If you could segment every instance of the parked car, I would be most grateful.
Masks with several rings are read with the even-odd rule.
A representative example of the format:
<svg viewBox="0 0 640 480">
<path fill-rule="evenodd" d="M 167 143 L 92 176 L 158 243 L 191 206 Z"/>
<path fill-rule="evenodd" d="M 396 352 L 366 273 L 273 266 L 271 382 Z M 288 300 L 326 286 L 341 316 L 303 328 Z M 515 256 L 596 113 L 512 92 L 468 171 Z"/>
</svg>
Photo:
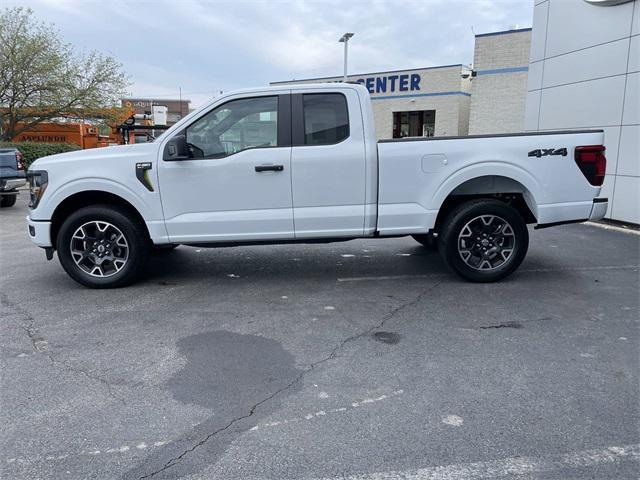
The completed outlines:
<svg viewBox="0 0 640 480">
<path fill-rule="evenodd" d="M 32 242 L 45 249 L 49 260 L 56 250 L 62 266 L 73 279 L 88 287 L 112 287 L 130 284 L 141 271 L 153 247 L 178 245 L 219 246 L 273 243 L 342 241 L 356 238 L 412 236 L 420 243 L 435 241 L 445 262 L 458 274 L 470 281 L 487 282 L 503 279 L 518 267 L 527 253 L 529 238 L 527 224 L 537 224 L 537 228 L 603 218 L 608 200 L 599 196 L 606 169 L 602 130 L 507 134 L 482 136 L 414 138 L 376 141 L 370 97 L 364 86 L 349 84 L 309 84 L 283 87 L 270 87 L 226 93 L 181 120 L 153 143 L 71 152 L 38 159 L 30 170 L 31 200 L 28 228 Z"/>
<path fill-rule="evenodd" d="M 0 147 L 0 207 L 12 207 L 16 202 L 18 192 L 18 188 L 26 184 L 26 179 L 24 165 L 21 152 L 17 148 Z"/>
</svg>

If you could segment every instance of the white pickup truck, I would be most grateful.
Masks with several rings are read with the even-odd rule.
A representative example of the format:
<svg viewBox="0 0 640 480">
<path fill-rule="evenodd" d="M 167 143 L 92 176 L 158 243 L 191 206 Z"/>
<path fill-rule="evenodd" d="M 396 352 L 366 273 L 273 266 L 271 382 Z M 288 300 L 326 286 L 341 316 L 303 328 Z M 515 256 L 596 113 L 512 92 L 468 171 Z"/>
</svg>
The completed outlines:
<svg viewBox="0 0 640 480">
<path fill-rule="evenodd" d="M 153 143 L 79 151 L 40 158 L 29 169 L 31 199 L 28 229 L 32 242 L 45 249 L 49 260 L 56 250 L 61 264 L 71 277 L 87 287 L 119 287 L 133 282 L 151 252 L 180 245 L 217 246 L 296 242 L 332 242 L 358 238 L 412 236 L 427 247 L 438 248 L 446 264 L 468 281 L 494 282 L 512 273 L 521 264 L 528 247 L 528 223 L 543 227 L 604 217 L 608 199 L 599 197 L 606 165 L 602 131 L 574 131 L 458 137 L 412 138 L 377 141 L 369 95 L 361 85 L 336 83 L 263 88 L 226 93 L 181 120 Z"/>
</svg>

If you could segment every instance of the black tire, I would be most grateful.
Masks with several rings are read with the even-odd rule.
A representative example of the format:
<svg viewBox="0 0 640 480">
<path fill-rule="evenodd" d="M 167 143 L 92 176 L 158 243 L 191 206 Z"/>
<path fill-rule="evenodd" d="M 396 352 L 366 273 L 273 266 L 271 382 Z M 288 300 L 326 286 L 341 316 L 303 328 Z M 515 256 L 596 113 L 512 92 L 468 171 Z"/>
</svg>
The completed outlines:
<svg viewBox="0 0 640 480">
<path fill-rule="evenodd" d="M 518 211 L 505 203 L 490 199 L 478 199 L 461 204 L 451 212 L 443 223 L 438 239 L 440 253 L 449 267 L 464 279 L 474 282 L 493 282 L 503 279 L 515 271 L 523 260 L 527 252 L 529 237 L 526 223 Z"/>
<path fill-rule="evenodd" d="M 433 251 L 438 251 L 438 243 L 436 238 L 431 234 L 416 234 L 411 237 L 427 249 Z"/>
<path fill-rule="evenodd" d="M 79 283 L 90 288 L 112 288 L 121 287 L 131 284 L 141 273 L 148 259 L 151 248 L 151 242 L 145 227 L 127 211 L 108 205 L 95 205 L 83 208 L 72 213 L 63 223 L 57 235 L 56 246 L 60 263 L 69 276 Z M 89 273 L 84 269 L 90 269 L 92 264 L 100 260 L 87 249 L 87 255 L 81 256 L 76 249 L 75 257 L 84 259 L 77 263 L 70 248 L 84 249 L 106 241 L 101 247 L 107 251 L 105 257 L 98 269 L 105 276 L 96 276 Z M 74 237 L 82 226 L 88 240 L 82 240 L 83 235 Z M 105 232 L 100 232 L 99 227 L 93 228 L 98 224 L 104 227 L 105 223 L 110 225 Z M 120 264 L 120 269 L 116 271 L 116 263 L 107 259 L 107 257 L 115 258 Z M 116 258 L 116 254 L 123 256 L 126 250 L 126 258 Z"/>
<path fill-rule="evenodd" d="M 0 207 L 5 208 L 14 206 L 17 200 L 17 192 L 16 194 L 10 195 L 3 195 L 0 199 Z"/>
</svg>

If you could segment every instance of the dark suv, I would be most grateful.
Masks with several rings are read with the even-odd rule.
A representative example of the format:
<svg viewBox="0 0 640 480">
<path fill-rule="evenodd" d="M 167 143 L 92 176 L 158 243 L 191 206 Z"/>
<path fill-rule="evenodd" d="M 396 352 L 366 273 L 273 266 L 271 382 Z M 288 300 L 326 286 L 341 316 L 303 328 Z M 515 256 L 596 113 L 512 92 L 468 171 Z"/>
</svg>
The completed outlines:
<svg viewBox="0 0 640 480">
<path fill-rule="evenodd" d="M 9 147 L 0 147 L 0 207 L 10 207 L 15 204 L 18 193 L 17 189 L 26 184 L 26 179 L 24 165 L 21 152 L 18 149 Z"/>
</svg>

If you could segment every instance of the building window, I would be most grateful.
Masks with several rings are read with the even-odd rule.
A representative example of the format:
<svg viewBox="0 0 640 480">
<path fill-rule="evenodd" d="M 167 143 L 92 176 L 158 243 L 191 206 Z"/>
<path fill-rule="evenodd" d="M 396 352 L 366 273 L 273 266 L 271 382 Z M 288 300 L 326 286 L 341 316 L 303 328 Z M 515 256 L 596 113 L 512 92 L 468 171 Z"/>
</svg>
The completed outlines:
<svg viewBox="0 0 640 480">
<path fill-rule="evenodd" d="M 424 111 L 415 111 L 393 112 L 393 138 L 418 137 L 430 137 L 434 136 L 436 110 L 426 110 Z"/>
</svg>

